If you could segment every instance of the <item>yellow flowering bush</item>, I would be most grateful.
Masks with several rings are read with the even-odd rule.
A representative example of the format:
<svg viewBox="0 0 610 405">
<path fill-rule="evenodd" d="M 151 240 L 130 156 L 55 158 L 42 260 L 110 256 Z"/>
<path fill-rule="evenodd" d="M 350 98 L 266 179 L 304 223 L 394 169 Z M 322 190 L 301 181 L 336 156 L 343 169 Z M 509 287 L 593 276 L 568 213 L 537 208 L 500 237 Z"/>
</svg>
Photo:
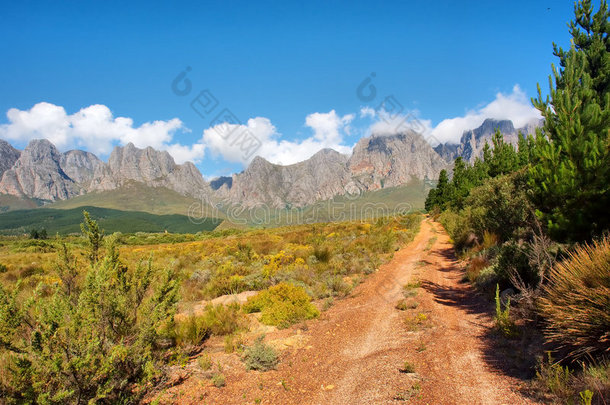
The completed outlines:
<svg viewBox="0 0 610 405">
<path fill-rule="evenodd" d="M 256 312 L 261 312 L 261 322 L 267 325 L 272 325 L 284 328 L 303 320 L 315 318 L 319 315 L 318 309 L 311 303 L 311 299 L 302 287 L 287 283 L 281 283 L 266 290 L 260 292 L 255 296 L 250 298 L 243 307 L 244 311 L 249 313 Z"/>
</svg>

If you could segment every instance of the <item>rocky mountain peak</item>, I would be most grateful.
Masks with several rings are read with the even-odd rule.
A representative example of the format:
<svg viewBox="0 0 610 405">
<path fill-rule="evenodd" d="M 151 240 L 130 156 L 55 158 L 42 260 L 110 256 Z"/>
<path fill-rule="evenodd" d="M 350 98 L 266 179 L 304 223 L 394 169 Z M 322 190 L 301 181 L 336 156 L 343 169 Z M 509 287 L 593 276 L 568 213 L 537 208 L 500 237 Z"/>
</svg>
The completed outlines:
<svg viewBox="0 0 610 405">
<path fill-rule="evenodd" d="M 21 152 L 13 147 L 9 143 L 5 141 L 0 139 L 0 180 L 4 172 L 12 167 L 19 158 L 21 154 Z"/>
<path fill-rule="evenodd" d="M 408 132 L 392 135 L 374 135 L 370 137 L 361 139 L 356 145 L 353 153 L 348 162 L 350 173 L 366 190 L 372 190 L 405 184 L 413 179 L 436 178 L 438 174 L 447 164 L 432 148 L 420 134 L 413 132 Z"/>
<path fill-rule="evenodd" d="M 5 171 L 0 182 L 0 193 L 10 194 L 19 196 L 24 195 L 30 197 L 47 200 L 67 199 L 83 193 L 82 188 L 64 172 L 61 166 L 62 155 L 50 141 L 43 139 L 36 139 L 29 143 L 11 169 Z"/>
<path fill-rule="evenodd" d="M 506 142 L 517 145 L 519 132 L 526 136 L 535 133 L 535 130 L 542 125 L 543 120 L 534 120 L 522 128 L 515 128 L 513 122 L 509 120 L 485 119 L 481 125 L 475 129 L 464 131 L 461 137 L 459 144 L 453 144 L 449 143 L 437 145 L 434 149 L 440 155 L 448 162 L 451 163 L 459 156 L 463 157 L 467 162 L 473 163 L 476 158 L 481 158 L 484 145 L 487 141 L 491 146 L 491 140 L 496 130 L 501 132 Z"/>
<path fill-rule="evenodd" d="M 92 153 L 80 150 L 71 150 L 61 155 L 60 161 L 60 165 L 64 172 L 73 180 L 86 188 L 88 188 L 96 173 L 100 171 L 105 163 Z"/>
<path fill-rule="evenodd" d="M 151 147 L 147 147 L 143 149 L 137 148 L 132 142 L 124 146 L 116 146 L 113 150 L 105 167 L 98 170 L 98 174 L 91 185 L 91 190 L 109 190 L 120 187 L 130 181 L 140 182 L 152 187 L 165 187 L 184 195 L 200 197 L 202 193 L 207 194 L 211 191 L 198 169 L 190 162 L 178 166 L 171 155 L 166 151 L 158 151 Z"/>
<path fill-rule="evenodd" d="M 502 133 L 511 134 L 516 132 L 512 121 L 508 120 L 499 120 L 487 118 L 478 128 L 465 132 L 462 137 L 467 136 L 471 131 L 477 139 L 489 135 L 493 135 L 497 129 Z"/>
</svg>

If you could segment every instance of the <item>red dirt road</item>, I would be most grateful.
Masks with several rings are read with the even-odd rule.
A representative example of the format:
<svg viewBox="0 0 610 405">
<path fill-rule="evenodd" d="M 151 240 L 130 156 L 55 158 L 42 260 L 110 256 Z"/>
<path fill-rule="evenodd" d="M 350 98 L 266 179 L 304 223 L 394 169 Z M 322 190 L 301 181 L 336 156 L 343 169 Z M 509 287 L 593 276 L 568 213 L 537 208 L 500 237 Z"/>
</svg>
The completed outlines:
<svg viewBox="0 0 610 405">
<path fill-rule="evenodd" d="M 246 370 L 236 355 L 217 352 L 213 358 L 221 363 L 227 386 L 220 388 L 213 387 L 193 362 L 184 370 L 193 370 L 184 382 L 164 392 L 159 398 L 161 403 L 260 404 L 385 404 L 405 402 L 415 404 L 526 404 L 537 403 L 519 393 L 519 381 L 502 373 L 502 361 L 489 357 L 489 342 L 485 337 L 493 323 L 486 310 L 489 305 L 476 296 L 468 285 L 460 282 L 462 273 L 456 263 L 448 236 L 440 225 L 426 219 L 414 241 L 396 252 L 393 259 L 355 288 L 349 298 L 338 301 L 318 319 L 286 330 L 267 333 L 267 341 L 284 342 L 279 369 L 263 373 Z M 418 307 L 401 311 L 394 307 L 403 297 L 403 285 L 418 281 L 421 286 L 410 302 L 417 302 Z M 406 360 L 415 372 L 402 372 Z"/>
</svg>

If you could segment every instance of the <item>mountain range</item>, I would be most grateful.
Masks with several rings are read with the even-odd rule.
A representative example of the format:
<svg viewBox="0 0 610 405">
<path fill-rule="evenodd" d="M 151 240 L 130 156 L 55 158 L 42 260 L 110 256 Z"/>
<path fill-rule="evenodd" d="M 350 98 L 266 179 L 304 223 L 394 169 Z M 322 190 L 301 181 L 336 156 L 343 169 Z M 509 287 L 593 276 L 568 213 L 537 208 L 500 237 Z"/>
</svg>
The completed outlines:
<svg viewBox="0 0 610 405">
<path fill-rule="evenodd" d="M 420 134 L 410 131 L 388 136 L 374 135 L 360 139 L 349 156 L 330 149 L 322 149 L 307 160 L 287 166 L 274 164 L 261 157 L 255 157 L 245 170 L 230 177 L 221 177 L 208 182 L 191 162 L 177 165 L 169 153 L 151 148 L 139 149 L 130 143 L 124 146 L 116 146 L 106 163 L 90 152 L 72 150 L 62 153 L 49 140 L 32 140 L 22 152 L 0 139 L 0 195 L 51 202 L 73 199 L 80 196 L 122 189 L 137 183 L 147 187 L 168 189 L 189 199 L 205 200 L 213 204 L 234 204 L 249 208 L 265 205 L 274 208 L 303 207 L 341 195 L 351 195 L 405 185 L 414 180 L 435 180 L 442 169 L 450 169 L 454 159 L 459 156 L 470 162 L 481 155 L 483 146 L 499 128 L 507 141 L 516 144 L 519 132 L 531 134 L 541 122 L 536 122 L 517 130 L 511 121 L 486 119 L 480 127 L 463 133 L 459 144 L 440 144 L 433 148 Z"/>
</svg>

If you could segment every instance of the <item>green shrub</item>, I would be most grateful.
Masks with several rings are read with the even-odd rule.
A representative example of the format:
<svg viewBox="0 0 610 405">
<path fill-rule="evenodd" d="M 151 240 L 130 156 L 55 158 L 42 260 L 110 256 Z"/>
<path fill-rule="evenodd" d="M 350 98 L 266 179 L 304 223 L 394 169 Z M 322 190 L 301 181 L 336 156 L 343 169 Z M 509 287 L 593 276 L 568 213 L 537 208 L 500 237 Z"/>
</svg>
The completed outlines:
<svg viewBox="0 0 610 405">
<path fill-rule="evenodd" d="M 531 224 L 533 210 L 526 193 L 527 187 L 525 176 L 520 171 L 512 174 L 485 180 L 481 186 L 473 188 L 464 204 L 471 209 L 468 216 L 468 222 L 478 237 L 482 239 L 485 232 L 489 232 L 497 235 L 500 241 L 506 241 L 510 239 L 518 239 L 524 237 L 528 232 L 530 222 Z"/>
<path fill-rule="evenodd" d="M 278 354 L 272 347 L 264 343 L 264 336 L 260 336 L 254 343 L 253 345 L 247 348 L 244 352 L 243 360 L 248 370 L 254 370 L 267 371 L 275 368 L 279 362 Z"/>
<path fill-rule="evenodd" d="M 419 305 L 419 303 L 413 299 L 401 299 L 395 306 L 395 308 L 401 311 L 404 311 L 410 309 L 416 309 Z"/>
<path fill-rule="evenodd" d="M 443 226 L 453 241 L 457 250 L 460 251 L 468 244 L 468 237 L 471 232 L 470 227 L 467 221 L 467 215 L 458 213 L 451 210 L 447 210 L 439 215 L 439 221 Z M 467 210 L 464 210 L 465 213 Z"/>
<path fill-rule="evenodd" d="M 563 368 L 560 363 L 555 363 L 549 351 L 547 361 L 541 360 L 537 368 L 536 375 L 536 382 L 541 385 L 543 390 L 549 392 L 563 402 L 567 402 L 575 396 L 575 390 L 571 381 L 572 377 L 572 373 L 567 366 Z"/>
<path fill-rule="evenodd" d="M 193 345 L 195 346 L 200 344 L 211 335 L 210 329 L 203 319 L 203 317 L 199 317 L 192 314 L 185 319 L 175 321 L 175 327 L 174 331 L 176 342 L 179 346 Z"/>
<path fill-rule="evenodd" d="M 581 405 L 591 405 L 594 394 L 593 392 L 589 390 L 584 390 L 586 391 L 579 392 L 580 401 Z"/>
<path fill-rule="evenodd" d="M 344 281 L 343 277 L 337 275 L 333 275 L 335 276 L 330 276 L 325 279 L 325 283 L 328 287 L 334 296 L 343 297 L 347 296 L 352 290 L 352 285 L 351 285 Z"/>
<path fill-rule="evenodd" d="M 257 312 L 261 312 L 261 322 L 267 325 L 274 325 L 283 328 L 300 321 L 317 317 L 320 313 L 315 306 L 310 302 L 311 300 L 303 288 L 289 283 L 281 283 L 266 290 L 260 292 L 255 296 L 249 298 L 243 308 L 247 313 Z"/>
<path fill-rule="evenodd" d="M 492 296 L 493 286 L 498 284 L 498 278 L 494 267 L 490 266 L 485 268 L 480 271 L 475 280 L 475 285 L 480 291 L 489 292 L 489 298 L 491 299 Z"/>
<path fill-rule="evenodd" d="M 247 320 L 241 311 L 239 304 L 233 303 L 229 305 L 216 305 L 208 304 L 202 314 L 196 315 L 192 314 L 185 319 L 180 319 L 175 322 L 175 334 L 176 340 L 179 345 L 198 345 L 211 335 L 223 336 L 232 334 L 236 332 L 247 328 Z"/>
<path fill-rule="evenodd" d="M 7 266 L 1 263 L 0 264 L 0 274 L 3 273 L 5 273 L 7 270 Z"/>
<path fill-rule="evenodd" d="M 244 345 L 243 336 L 241 335 L 231 334 L 225 336 L 224 343 L 224 349 L 225 353 L 232 353 L 236 351 L 241 351 Z"/>
<path fill-rule="evenodd" d="M 224 387 L 226 384 L 226 380 L 225 376 L 221 373 L 216 373 L 218 374 L 214 374 L 211 379 L 212 383 L 215 387 L 220 388 Z"/>
<path fill-rule="evenodd" d="M 472 283 L 476 282 L 480 275 L 482 271 L 489 266 L 489 262 L 486 255 L 480 254 L 471 258 L 466 268 L 466 278 Z"/>
<path fill-rule="evenodd" d="M 318 262 L 327 263 L 332 255 L 331 251 L 328 247 L 324 247 L 316 246 L 314 249 L 314 256 L 317 260 Z"/>
<path fill-rule="evenodd" d="M 228 305 L 220 305 L 214 306 L 210 304 L 206 308 L 203 317 L 206 324 L 210 329 L 211 333 L 215 335 L 229 335 L 243 329 L 247 326 L 247 320 L 242 312 L 241 312 L 239 304 L 235 303 Z"/>
<path fill-rule="evenodd" d="M 499 282 L 503 288 L 509 287 L 511 282 L 510 277 L 513 272 L 521 278 L 527 285 L 536 287 L 540 280 L 534 269 L 530 265 L 527 247 L 512 241 L 502 245 L 499 252 L 495 269 Z"/>
<path fill-rule="evenodd" d="M 606 237 L 589 245 L 581 245 L 568 255 L 566 259 L 554 266 L 548 275 L 543 296 L 540 300 L 540 308 L 546 320 L 545 336 L 549 341 L 565 351 L 567 357 L 578 358 L 586 356 L 595 358 L 607 354 L 610 341 L 610 237 Z"/>
<path fill-rule="evenodd" d="M 209 354 L 205 353 L 196 360 L 198 364 L 202 370 L 207 371 L 211 369 L 212 365 L 212 363 Z"/>
<path fill-rule="evenodd" d="M 497 283 L 496 287 L 495 304 L 495 317 L 496 327 L 504 336 L 509 337 L 515 337 L 518 332 L 515 325 L 510 316 L 510 297 L 508 298 L 504 311 L 501 307 L 502 305 L 501 303 L 499 290 L 499 286 Z"/>
<path fill-rule="evenodd" d="M 178 297 L 178 283 L 174 274 L 169 271 L 160 272 L 156 278 L 150 265 L 130 269 L 120 261 L 117 248 L 111 241 L 107 247 L 105 256 L 88 269 L 82 282 L 76 284 L 73 272 L 64 269 L 65 263 L 58 263 L 58 270 L 61 280 L 48 298 L 36 296 L 21 303 L 16 292 L 10 292 L 0 285 L 0 363 L 4 364 L 0 386 L 0 391 L 7 401 L 19 403 L 120 403 L 137 402 L 138 396 L 145 392 L 145 384 L 163 373 L 163 359 L 156 347 L 163 325 L 173 319 Z"/>
<path fill-rule="evenodd" d="M 405 360 L 403 364 L 403 366 L 400 370 L 400 372 L 405 373 L 415 373 L 415 369 L 414 365 L 407 360 Z"/>
<path fill-rule="evenodd" d="M 583 405 L 590 404 L 600 405 L 605 404 L 604 398 L 610 398 L 610 360 L 605 360 L 601 361 L 596 364 L 588 365 L 581 363 L 583 369 L 570 370 L 567 366 L 563 366 L 558 362 L 553 359 L 549 351 L 546 359 L 542 359 L 538 364 L 536 368 L 536 377 L 533 381 L 534 386 L 540 391 L 550 394 L 554 397 L 556 403 L 579 404 Z"/>
</svg>

